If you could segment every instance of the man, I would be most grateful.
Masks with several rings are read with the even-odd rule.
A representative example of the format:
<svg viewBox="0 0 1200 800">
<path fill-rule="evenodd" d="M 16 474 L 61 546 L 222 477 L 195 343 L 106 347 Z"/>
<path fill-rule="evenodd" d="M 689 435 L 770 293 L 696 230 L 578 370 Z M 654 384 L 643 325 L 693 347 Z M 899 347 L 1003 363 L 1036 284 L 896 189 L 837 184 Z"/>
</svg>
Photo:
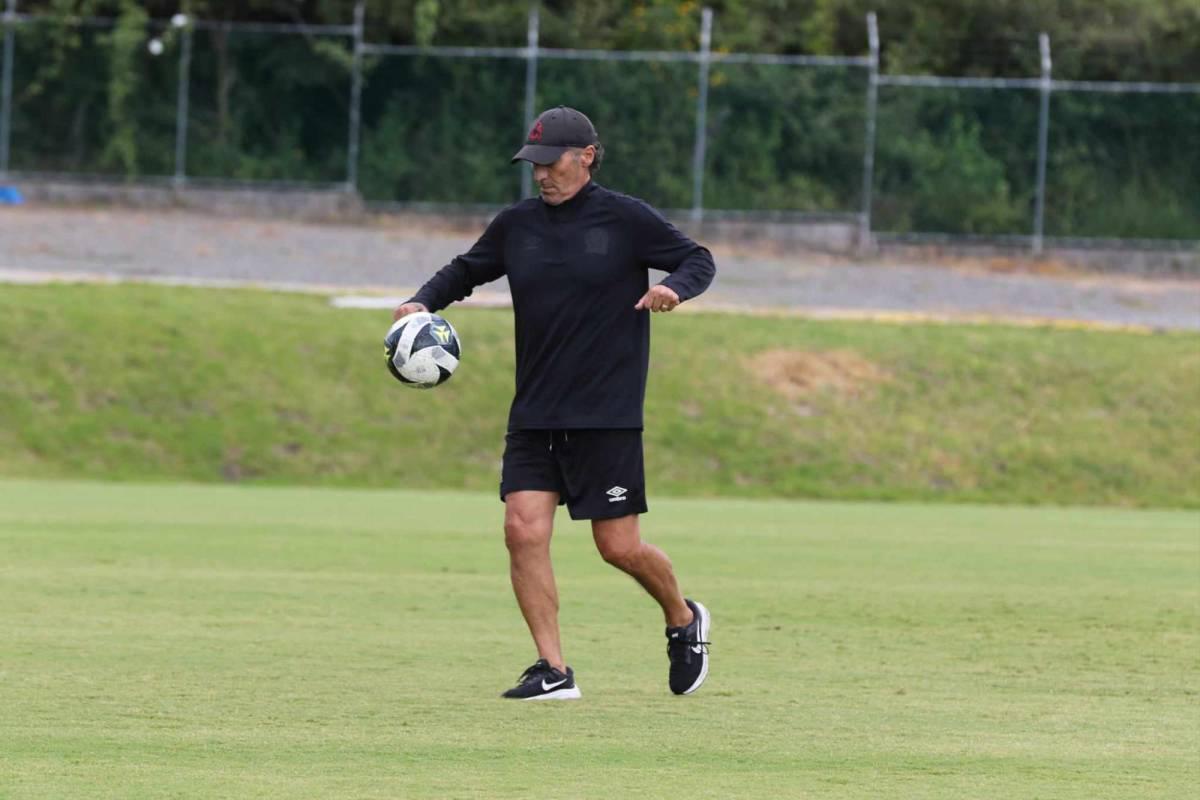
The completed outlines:
<svg viewBox="0 0 1200 800">
<path fill-rule="evenodd" d="M 537 649 L 538 659 L 503 697 L 528 700 L 580 698 L 580 690 L 562 654 L 558 623 L 558 598 L 549 551 L 555 506 L 566 503 L 572 519 L 590 519 L 595 543 L 604 560 L 632 576 L 661 605 L 667 624 L 670 690 L 680 695 L 696 691 L 707 677 L 710 616 L 703 604 L 683 598 L 666 554 L 640 539 L 638 515 L 646 512 L 642 446 L 643 406 L 649 359 L 649 312 L 667 312 L 707 289 L 716 270 L 710 252 L 682 234 L 646 203 L 596 185 L 591 179 L 604 151 L 591 121 L 578 110 L 560 106 L 541 113 L 513 161 L 529 160 L 541 197 L 523 200 L 499 212 L 473 247 L 437 272 L 409 301 L 395 309 L 395 319 L 416 311 L 437 311 L 471 294 L 474 287 L 507 275 L 513 302 L 516 346 L 516 389 L 510 412 L 499 494 L 506 506 L 504 527 L 514 593 Z M 650 288 L 647 268 L 670 272 L 662 282 Z"/>
</svg>

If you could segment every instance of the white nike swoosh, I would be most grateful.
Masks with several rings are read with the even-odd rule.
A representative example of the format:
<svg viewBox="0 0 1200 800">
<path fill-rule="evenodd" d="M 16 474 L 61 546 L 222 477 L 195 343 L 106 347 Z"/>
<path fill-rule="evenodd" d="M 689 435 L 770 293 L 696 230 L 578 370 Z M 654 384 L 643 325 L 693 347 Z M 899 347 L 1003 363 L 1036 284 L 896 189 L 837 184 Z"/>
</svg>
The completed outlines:
<svg viewBox="0 0 1200 800">
<path fill-rule="evenodd" d="M 691 649 L 693 653 L 697 654 L 701 654 L 702 652 L 702 646 L 696 645 L 698 646 L 692 646 Z"/>
<path fill-rule="evenodd" d="M 543 691 L 549 691 L 567 682 L 567 679 L 563 679 L 555 683 L 549 684 L 543 679 L 542 683 L 542 687 Z"/>
</svg>

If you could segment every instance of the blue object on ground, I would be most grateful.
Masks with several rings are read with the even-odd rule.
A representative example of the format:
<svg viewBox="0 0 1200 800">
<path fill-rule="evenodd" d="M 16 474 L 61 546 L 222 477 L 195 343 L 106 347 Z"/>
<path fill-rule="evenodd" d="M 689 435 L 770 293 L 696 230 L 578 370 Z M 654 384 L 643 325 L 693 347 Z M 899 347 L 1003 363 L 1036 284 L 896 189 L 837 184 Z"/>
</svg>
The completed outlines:
<svg viewBox="0 0 1200 800">
<path fill-rule="evenodd" d="M 23 203 L 24 199 L 21 193 L 16 187 L 8 186 L 0 186 L 0 205 L 18 205 Z"/>
</svg>

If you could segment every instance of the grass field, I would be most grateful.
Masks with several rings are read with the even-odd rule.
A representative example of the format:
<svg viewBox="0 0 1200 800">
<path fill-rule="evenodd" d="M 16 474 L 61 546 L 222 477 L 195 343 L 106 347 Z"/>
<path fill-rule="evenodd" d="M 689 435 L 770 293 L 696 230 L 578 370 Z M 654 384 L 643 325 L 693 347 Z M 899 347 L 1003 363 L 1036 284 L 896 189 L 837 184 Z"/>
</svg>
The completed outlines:
<svg viewBox="0 0 1200 800">
<path fill-rule="evenodd" d="M 1200 508 L 1200 336 L 959 325 L 864 323 L 699 313 L 656 316 L 646 418 L 647 468 L 656 494 L 1145 506 Z M 464 364 L 450 383 L 430 394 L 403 389 L 385 373 L 381 344 L 390 314 L 331 309 L 325 297 L 246 291 L 91 285 L 4 288 L 0 293 L 0 476 L 150 481 L 193 481 L 494 490 L 513 376 L 512 317 L 508 311 L 453 308 L 447 313 L 465 340 Z"/>
<path fill-rule="evenodd" d="M 518 705 L 497 698 L 534 656 L 508 586 L 497 499 L 485 494 L 7 481 L 0 487 L 0 797 L 9 798 L 812 798 L 1192 798 L 1200 770 L 1200 515 L 1193 512 L 695 500 L 653 501 L 645 532 L 672 555 L 687 590 L 714 610 L 713 673 L 699 694 L 683 699 L 668 694 L 661 621 L 640 589 L 597 559 L 585 528 L 561 520 L 555 542 L 567 652 L 585 696 L 577 703 Z"/>
</svg>

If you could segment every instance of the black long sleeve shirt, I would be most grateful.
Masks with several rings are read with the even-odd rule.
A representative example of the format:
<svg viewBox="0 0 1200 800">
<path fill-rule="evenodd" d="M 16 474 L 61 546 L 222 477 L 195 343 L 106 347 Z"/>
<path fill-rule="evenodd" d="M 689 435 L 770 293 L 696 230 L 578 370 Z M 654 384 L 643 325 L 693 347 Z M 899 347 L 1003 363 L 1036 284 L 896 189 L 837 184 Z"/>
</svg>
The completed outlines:
<svg viewBox="0 0 1200 800">
<path fill-rule="evenodd" d="M 508 429 L 641 428 L 649 360 L 650 312 L 633 308 L 649 287 L 648 268 L 670 272 L 662 282 L 685 301 L 698 295 L 710 285 L 716 270 L 710 252 L 680 232 L 648 204 L 589 182 L 574 197 L 555 207 L 537 198 L 524 199 L 499 213 L 471 249 L 438 271 L 412 298 L 434 312 L 470 295 L 475 287 L 507 275 L 513 302 L 516 346 L 516 389 L 509 416 Z"/>
</svg>

